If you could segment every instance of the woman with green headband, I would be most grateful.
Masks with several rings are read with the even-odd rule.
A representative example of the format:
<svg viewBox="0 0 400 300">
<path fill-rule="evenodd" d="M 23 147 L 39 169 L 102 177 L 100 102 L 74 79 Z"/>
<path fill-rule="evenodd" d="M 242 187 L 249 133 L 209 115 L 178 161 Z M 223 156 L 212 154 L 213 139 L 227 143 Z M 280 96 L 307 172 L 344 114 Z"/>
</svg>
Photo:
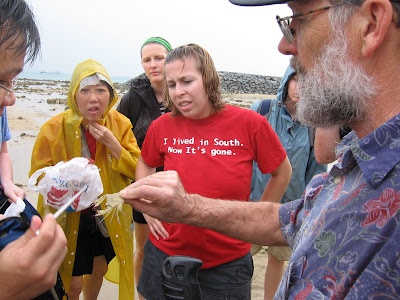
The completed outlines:
<svg viewBox="0 0 400 300">
<path fill-rule="evenodd" d="M 172 49 L 169 43 L 165 39 L 158 37 L 151 37 L 144 42 L 141 48 L 141 61 L 146 77 L 139 76 L 132 81 L 130 91 L 124 95 L 117 109 L 120 112 L 130 119 L 133 127 L 132 129 L 137 140 L 139 147 L 142 146 L 147 130 L 151 122 L 169 110 L 164 106 L 162 98 L 164 87 L 164 61 L 168 52 Z M 134 210 L 133 212 L 136 250 L 134 256 L 134 268 L 136 285 L 139 281 L 144 254 L 143 249 L 151 231 L 156 238 L 166 238 L 168 235 L 161 222 L 139 212 Z M 139 299 L 145 299 L 139 294 L 138 292 Z"/>
</svg>

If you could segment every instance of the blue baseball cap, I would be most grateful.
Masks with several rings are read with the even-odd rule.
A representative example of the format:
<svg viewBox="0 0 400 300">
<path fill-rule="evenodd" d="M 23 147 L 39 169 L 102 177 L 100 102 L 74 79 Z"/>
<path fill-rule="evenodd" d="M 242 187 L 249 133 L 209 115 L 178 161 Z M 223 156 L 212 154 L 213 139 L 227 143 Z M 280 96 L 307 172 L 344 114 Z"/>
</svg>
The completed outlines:
<svg viewBox="0 0 400 300">
<path fill-rule="evenodd" d="M 293 0 L 228 0 L 232 3 L 236 5 L 243 6 L 259 6 L 277 4 L 283 4 Z"/>
</svg>

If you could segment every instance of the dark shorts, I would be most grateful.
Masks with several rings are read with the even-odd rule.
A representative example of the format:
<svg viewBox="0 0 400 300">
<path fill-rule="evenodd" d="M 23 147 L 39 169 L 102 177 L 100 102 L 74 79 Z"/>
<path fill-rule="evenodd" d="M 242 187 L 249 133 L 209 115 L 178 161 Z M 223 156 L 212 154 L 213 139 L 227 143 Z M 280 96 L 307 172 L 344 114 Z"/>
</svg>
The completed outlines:
<svg viewBox="0 0 400 300">
<path fill-rule="evenodd" d="M 233 261 L 208 269 L 200 269 L 198 275 L 198 282 L 199 280 L 203 300 L 219 300 L 223 299 L 236 300 L 246 300 L 251 299 L 251 280 L 254 268 L 252 258 L 250 252 L 243 257 Z M 161 279 L 162 265 L 164 260 L 169 256 L 156 247 L 148 240 L 145 245 L 144 250 L 144 257 L 142 269 L 138 286 L 138 291 L 148 300 L 156 300 L 165 299 L 161 285 Z"/>
<path fill-rule="evenodd" d="M 94 217 L 94 212 L 92 211 L 85 214 L 81 213 L 79 229 L 77 243 L 76 254 L 72 276 L 79 276 L 87 274 L 92 274 L 93 262 L 94 257 L 104 255 L 108 264 L 115 256 L 115 254 L 110 238 L 105 238 L 101 233 Z"/>
<path fill-rule="evenodd" d="M 147 224 L 147 223 L 142 213 L 133 209 L 133 218 L 134 222 L 142 224 Z"/>
</svg>

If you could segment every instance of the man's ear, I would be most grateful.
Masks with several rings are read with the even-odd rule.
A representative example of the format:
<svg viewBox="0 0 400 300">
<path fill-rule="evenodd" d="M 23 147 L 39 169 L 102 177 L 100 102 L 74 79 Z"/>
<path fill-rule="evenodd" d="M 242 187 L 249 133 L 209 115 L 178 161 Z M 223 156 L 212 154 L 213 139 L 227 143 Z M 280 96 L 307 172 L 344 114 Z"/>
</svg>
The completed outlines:
<svg viewBox="0 0 400 300">
<path fill-rule="evenodd" d="M 386 36 L 391 25 L 393 17 L 393 9 L 392 5 L 390 1 L 384 0 L 366 0 L 360 9 L 363 17 L 365 21 L 365 25 L 362 29 L 362 53 L 361 53 L 363 57 L 370 57 L 382 43 Z"/>
</svg>

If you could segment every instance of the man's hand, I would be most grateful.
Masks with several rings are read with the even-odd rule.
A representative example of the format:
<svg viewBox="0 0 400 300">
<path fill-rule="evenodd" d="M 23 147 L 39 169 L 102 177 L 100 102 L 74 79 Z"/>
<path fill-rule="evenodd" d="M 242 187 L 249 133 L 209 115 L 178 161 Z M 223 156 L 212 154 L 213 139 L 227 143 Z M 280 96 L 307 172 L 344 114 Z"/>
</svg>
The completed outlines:
<svg viewBox="0 0 400 300">
<path fill-rule="evenodd" d="M 30 227 L 23 236 L 6 246 L 0 253 L 0 282 L 5 283 L 0 285 L 0 299 L 31 299 L 43 293 L 55 285 L 58 270 L 67 252 L 67 241 L 63 231 L 52 215 L 46 215 L 43 224 L 39 217 L 33 216 Z M 35 235 L 38 229 L 40 229 L 39 235 Z"/>
<path fill-rule="evenodd" d="M 158 172 L 135 182 L 120 192 L 121 197 L 125 200 L 125 202 L 133 206 L 135 209 L 165 222 L 173 222 L 184 223 L 185 219 L 191 210 L 194 203 L 186 193 L 178 174 L 176 171 L 167 171 L 163 172 Z"/>
<path fill-rule="evenodd" d="M 252 243 L 263 245 L 288 245 L 284 239 L 280 228 L 279 217 L 279 210 L 280 204 L 265 202 L 229 201 L 231 200 L 212 199 L 194 194 L 187 194 L 184 188 L 177 172 L 173 171 L 166 171 L 164 172 L 158 172 L 135 182 L 120 192 L 121 197 L 125 200 L 126 203 L 130 204 L 137 210 L 165 222 L 174 223 L 182 223 L 211 229 L 234 238 Z"/>
</svg>

